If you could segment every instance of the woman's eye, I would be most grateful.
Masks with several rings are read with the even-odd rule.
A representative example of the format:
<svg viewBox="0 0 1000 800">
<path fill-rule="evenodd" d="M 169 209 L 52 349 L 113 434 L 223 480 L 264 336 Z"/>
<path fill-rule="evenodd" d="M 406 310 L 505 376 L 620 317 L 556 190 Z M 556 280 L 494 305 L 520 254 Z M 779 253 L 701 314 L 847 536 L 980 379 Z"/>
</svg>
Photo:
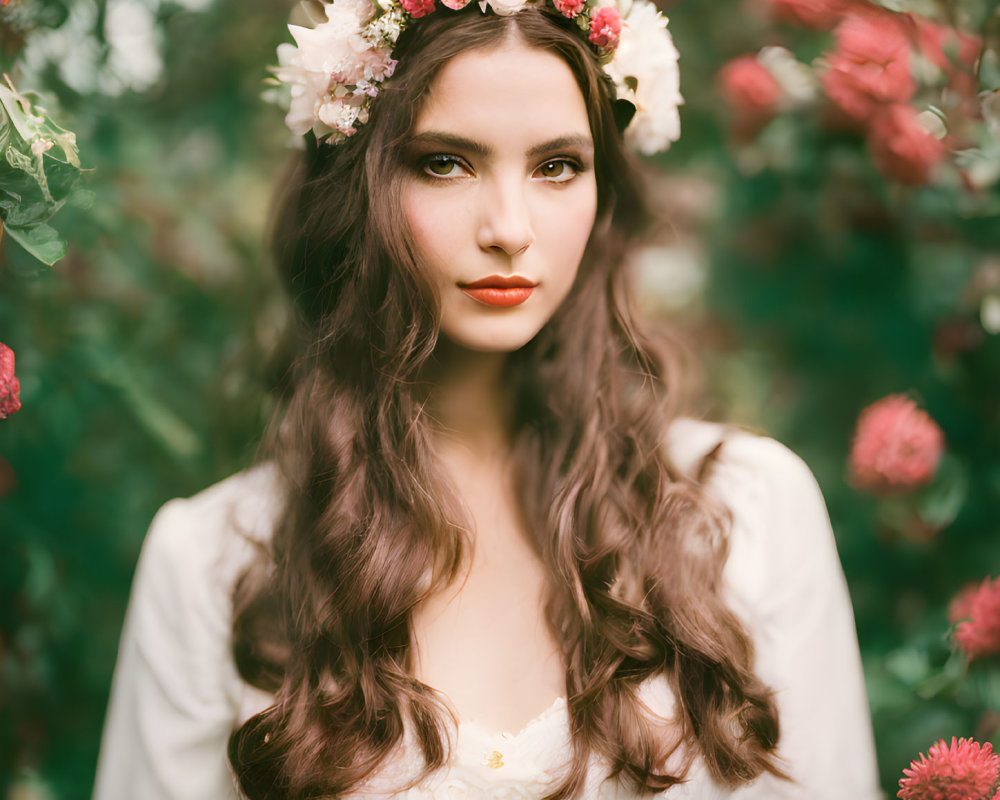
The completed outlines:
<svg viewBox="0 0 1000 800">
<path fill-rule="evenodd" d="M 425 173 L 434 177 L 441 178 L 452 178 L 460 176 L 467 171 L 458 159 L 450 156 L 436 155 L 424 160 L 422 165 Z"/>
<path fill-rule="evenodd" d="M 577 166 L 569 161 L 557 159 L 542 163 L 537 170 L 538 175 L 547 180 L 555 182 L 563 182 L 569 180 L 575 176 L 579 170 Z"/>
</svg>

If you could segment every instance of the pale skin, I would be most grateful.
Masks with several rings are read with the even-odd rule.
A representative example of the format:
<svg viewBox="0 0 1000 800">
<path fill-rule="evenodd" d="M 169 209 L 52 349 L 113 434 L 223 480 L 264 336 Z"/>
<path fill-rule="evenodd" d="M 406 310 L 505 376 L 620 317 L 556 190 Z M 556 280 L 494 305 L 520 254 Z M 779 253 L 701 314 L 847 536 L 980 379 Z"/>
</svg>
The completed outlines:
<svg viewBox="0 0 1000 800">
<path fill-rule="evenodd" d="M 459 720 L 475 723 L 490 731 L 515 733 L 566 692 L 561 648 L 544 617 L 545 572 L 531 545 L 514 496 L 508 454 L 510 401 L 500 379 L 506 354 L 523 346 L 544 326 L 571 289 L 595 219 L 597 203 L 592 140 L 585 104 L 571 70 L 561 59 L 511 38 L 496 48 L 464 52 L 441 68 L 418 119 L 409 151 L 412 169 L 403 191 L 402 206 L 420 255 L 440 295 L 442 336 L 428 408 L 439 429 L 436 451 L 473 522 L 471 556 L 457 582 L 427 599 L 413 614 L 413 636 L 416 677 L 440 692 Z M 509 307 L 476 300 L 461 285 L 496 275 L 519 276 L 534 285 L 527 300 Z"/>
</svg>

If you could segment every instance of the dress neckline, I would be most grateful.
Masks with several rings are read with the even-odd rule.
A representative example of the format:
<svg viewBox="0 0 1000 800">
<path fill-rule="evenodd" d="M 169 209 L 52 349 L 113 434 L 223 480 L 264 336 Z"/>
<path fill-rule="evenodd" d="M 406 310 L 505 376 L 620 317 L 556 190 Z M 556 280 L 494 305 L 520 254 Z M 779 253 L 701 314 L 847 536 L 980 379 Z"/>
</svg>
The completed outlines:
<svg viewBox="0 0 1000 800">
<path fill-rule="evenodd" d="M 522 738 L 531 731 L 554 720 L 564 721 L 567 707 L 567 700 L 565 696 L 561 695 L 555 698 L 551 704 L 525 723 L 515 732 L 492 729 L 474 720 L 462 718 L 456 711 L 457 728 L 460 734 L 474 732 L 480 736 L 492 740 L 512 741 Z M 449 698 L 448 703 L 454 709 L 454 705 Z"/>
</svg>

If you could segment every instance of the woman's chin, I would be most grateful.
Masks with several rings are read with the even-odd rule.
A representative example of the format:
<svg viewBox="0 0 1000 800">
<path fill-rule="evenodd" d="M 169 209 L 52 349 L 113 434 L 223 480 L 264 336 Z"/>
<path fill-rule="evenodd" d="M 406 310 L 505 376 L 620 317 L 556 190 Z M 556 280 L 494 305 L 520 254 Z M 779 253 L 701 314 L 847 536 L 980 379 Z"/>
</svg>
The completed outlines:
<svg viewBox="0 0 1000 800">
<path fill-rule="evenodd" d="M 450 330 L 442 327 L 441 336 L 449 345 L 470 351 L 482 353 L 507 353 L 517 351 L 526 345 L 539 332 L 535 329 L 517 329 L 511 325 L 508 329 L 500 330 Z"/>
</svg>

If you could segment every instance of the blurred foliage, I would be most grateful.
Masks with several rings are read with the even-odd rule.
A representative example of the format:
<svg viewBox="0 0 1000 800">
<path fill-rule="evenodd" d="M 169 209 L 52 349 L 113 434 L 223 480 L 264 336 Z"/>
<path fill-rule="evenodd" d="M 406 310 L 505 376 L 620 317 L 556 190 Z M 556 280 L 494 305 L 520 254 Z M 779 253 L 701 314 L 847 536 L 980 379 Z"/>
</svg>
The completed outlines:
<svg viewBox="0 0 1000 800">
<path fill-rule="evenodd" d="M 964 662 L 951 660 L 946 605 L 964 584 L 1000 572 L 1000 337 L 990 315 L 1000 288 L 1000 193 L 995 183 L 971 190 L 952 167 L 924 186 L 903 186 L 885 179 L 872 162 L 863 134 L 832 124 L 821 103 L 775 116 L 753 136 L 741 138 L 712 78 L 727 61 L 767 46 L 785 47 L 806 64 L 835 49 L 833 34 L 774 23 L 764 3 L 676 4 L 670 7 L 672 26 L 684 59 L 686 87 L 685 136 L 667 158 L 666 170 L 694 172 L 716 187 L 718 201 L 704 213 L 699 248 L 708 270 L 701 339 L 713 343 L 706 357 L 723 407 L 787 443 L 808 461 L 824 489 L 853 598 L 874 721 L 884 789 L 892 796 L 903 766 L 936 739 L 976 735 L 1000 744 L 996 715 L 1000 698 L 970 676 L 963 692 L 926 691 L 926 680 L 943 669 L 963 671 Z M 856 416 L 870 402 L 894 392 L 907 392 L 918 398 L 945 432 L 948 453 L 935 482 L 911 502 L 863 496 L 848 485 L 846 461 Z M 1000 24 L 996 3 L 895 3 L 944 22 L 978 19 L 977 34 Z M 1000 90 L 994 73 L 980 72 L 981 90 Z"/>
<path fill-rule="evenodd" d="M 18 781 L 39 796 L 82 798 L 90 793 L 103 713 L 131 574 L 146 526 L 156 508 L 171 496 L 190 494 L 248 464 L 269 411 L 264 361 L 282 324 L 283 305 L 261 248 L 271 194 L 286 156 L 281 114 L 260 102 L 261 81 L 285 32 L 289 3 L 271 0 L 11 0 L 0 8 L 0 65 L 20 90 L 34 89 L 51 117 L 75 133 L 87 168 L 81 184 L 94 198 L 89 210 L 67 202 L 54 218 L 69 250 L 50 270 L 5 236 L 0 265 L 0 339 L 16 351 L 23 409 L 0 425 L 0 798 Z M 666 178 L 654 190 L 674 222 L 673 233 L 643 260 L 645 300 L 688 325 L 701 346 L 717 401 L 714 412 L 757 426 L 787 443 L 810 463 L 825 491 L 853 597 L 886 791 L 893 793 L 902 766 L 938 737 L 996 735 L 997 687 L 982 669 L 966 675 L 949 647 L 946 605 L 963 584 L 1000 571 L 1000 401 L 1000 337 L 988 322 L 1000 285 L 1000 223 L 995 185 L 972 192 L 958 180 L 902 187 L 881 176 L 857 132 L 829 127 L 814 109 L 778 115 L 750 139 L 737 139 L 714 77 L 727 60 L 769 45 L 785 46 L 806 62 L 833 48 L 831 34 L 774 24 L 760 0 L 677 1 L 667 8 L 682 57 L 685 136 L 659 163 Z M 855 416 L 871 401 L 895 391 L 916 395 L 945 431 L 949 453 L 937 481 L 910 502 L 860 495 L 844 479 Z M 957 3 L 927 3 L 922 14 L 965 7 Z M 983 25 L 994 4 L 976 3 Z"/>
</svg>

